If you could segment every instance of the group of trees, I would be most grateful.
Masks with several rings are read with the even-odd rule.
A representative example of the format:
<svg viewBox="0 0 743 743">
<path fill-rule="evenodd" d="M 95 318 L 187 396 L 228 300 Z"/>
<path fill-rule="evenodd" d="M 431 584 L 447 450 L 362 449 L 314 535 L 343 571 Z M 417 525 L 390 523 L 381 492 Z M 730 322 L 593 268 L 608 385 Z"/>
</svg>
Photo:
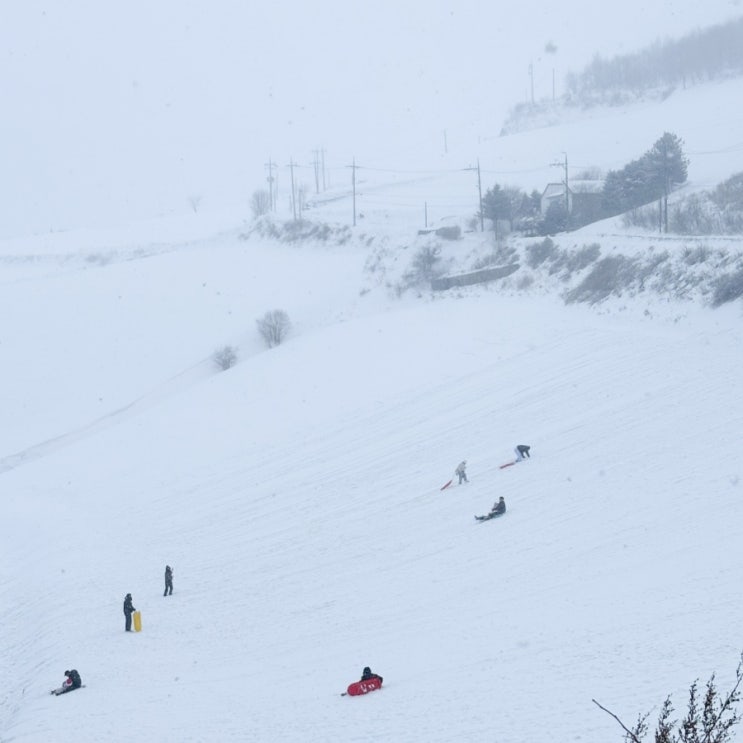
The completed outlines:
<svg viewBox="0 0 743 743">
<path fill-rule="evenodd" d="M 669 227 L 668 212 L 668 198 L 673 189 L 687 180 L 688 159 L 684 153 L 682 140 L 673 133 L 665 132 L 645 154 L 618 170 L 610 171 L 605 178 L 598 209 L 578 209 L 576 202 L 583 194 L 573 193 L 575 207 L 569 215 L 566 200 L 553 201 L 545 214 L 541 214 L 541 194 L 535 190 L 529 195 L 518 187 L 496 184 L 487 190 L 482 199 L 482 215 L 491 222 L 497 238 L 501 236 L 501 231 L 517 231 L 532 235 L 547 235 L 581 226 L 591 221 L 621 214 L 653 202 L 658 202 L 657 224 L 667 232 Z"/>
<path fill-rule="evenodd" d="M 683 142 L 677 135 L 666 132 L 642 157 L 627 164 L 621 170 L 609 172 L 606 177 L 603 191 L 602 208 L 604 217 L 614 216 L 656 200 L 660 201 L 659 214 L 659 224 L 668 232 L 668 197 L 672 189 L 686 181 L 688 161 L 683 151 Z"/>
<path fill-rule="evenodd" d="M 499 234 L 499 222 L 507 223 L 509 231 L 517 230 L 523 232 L 534 233 L 538 232 L 537 226 L 540 221 L 540 211 L 541 197 L 539 192 L 535 190 L 529 195 L 517 187 L 496 185 L 487 190 L 482 199 L 482 211 L 483 217 L 491 221 L 497 238 Z"/>
<path fill-rule="evenodd" d="M 704 81 L 743 71 L 743 58 L 740 53 L 743 42 L 743 17 L 729 22 L 696 31 L 679 39 L 657 42 L 651 46 L 632 54 L 620 55 L 607 60 L 598 54 L 581 73 L 572 73 L 567 76 L 567 97 L 582 103 L 622 101 L 626 95 L 639 95 L 649 90 Z"/>
</svg>

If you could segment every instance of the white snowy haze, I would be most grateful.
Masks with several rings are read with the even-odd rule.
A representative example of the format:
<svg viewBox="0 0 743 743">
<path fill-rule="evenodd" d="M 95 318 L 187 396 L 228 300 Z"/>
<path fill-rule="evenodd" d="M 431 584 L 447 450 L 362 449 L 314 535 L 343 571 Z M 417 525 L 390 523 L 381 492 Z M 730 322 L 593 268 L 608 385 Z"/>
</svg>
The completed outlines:
<svg viewBox="0 0 743 743">
<path fill-rule="evenodd" d="M 0 7 L 0 160 L 4 176 L 0 182 L 0 236 L 126 223 L 132 219 L 192 211 L 192 205 L 246 204 L 253 190 L 264 186 L 269 158 L 280 165 L 279 178 L 289 180 L 289 160 L 304 168 L 308 181 L 315 150 L 324 150 L 328 175 L 335 182 L 347 179 L 352 158 L 367 166 L 405 169 L 438 167 L 442 158 L 456 168 L 475 161 L 481 140 L 498 135 L 506 110 L 530 94 L 529 64 L 533 65 L 536 98 L 551 97 L 553 69 L 559 95 L 566 72 L 581 68 L 597 52 L 610 56 L 726 19 L 741 10 L 736 0 L 632 2 L 611 4 L 582 0 L 554 3 L 531 0 L 505 5 L 480 0 L 364 3 L 346 0 L 247 2 L 243 0 L 137 0 L 119 5 L 91 0 L 25 0 Z"/>
<path fill-rule="evenodd" d="M 729 16 L 736 4 L 497 4 L 205 3 L 39 3 L 2 7 L 2 217 L 0 221 L 0 358 L 3 422 L 0 432 L 0 742 L 280 743 L 353 741 L 519 743 L 620 742 L 623 730 L 590 700 L 597 699 L 630 724 L 671 695 L 681 717 L 691 682 L 715 673 L 722 691 L 732 686 L 741 650 L 743 339 L 741 298 L 712 309 L 717 278 L 743 272 L 740 236 L 678 237 L 625 228 L 620 217 L 553 237 L 555 251 L 573 258 L 586 248 L 630 262 L 656 256 L 662 268 L 590 305 L 563 300 L 591 269 L 552 270 L 529 263 L 531 237 L 496 245 L 492 233 L 477 230 L 475 158 L 482 158 L 485 188 L 512 171 L 516 185 L 538 187 L 556 173 L 548 163 L 561 152 L 605 171 L 640 155 L 666 130 L 684 138 L 690 180 L 671 200 L 711 187 L 743 169 L 743 78 L 677 90 L 663 101 L 595 112 L 558 126 L 497 138 L 505 109 L 523 98 L 531 59 L 541 87 L 552 85 L 543 47 L 553 41 L 559 65 L 580 66 L 598 49 L 610 55 Z M 264 184 L 266 160 L 307 162 L 317 147 L 327 148 L 331 183 L 294 224 L 282 180 L 278 210 L 269 220 L 251 221 L 248 197 Z M 468 272 L 504 257 L 519 269 L 506 279 L 443 291 L 405 283 L 416 255 L 434 246 L 448 274 Z M 293 322 L 281 345 L 267 349 L 255 320 L 279 307 Z M 384 677 L 383 689 L 363 697 L 340 696 L 366 665 Z M 48 694 L 70 667 L 80 670 L 85 689 L 59 697 Z M 144 618 L 142 632 L 125 633 L 122 603 L 127 592 Z M 354 155 L 365 162 L 354 201 L 346 166 Z M 220 372 L 212 356 L 227 345 L 237 351 L 237 364 Z M 475 522 L 501 495 L 509 509 L 498 521 Z M 503 469 L 519 443 L 531 444 L 532 460 Z M 470 483 L 440 490 L 465 458 Z M 458 241 L 418 231 L 460 225 Z M 174 567 L 174 594 L 162 597 L 165 564 Z"/>
</svg>

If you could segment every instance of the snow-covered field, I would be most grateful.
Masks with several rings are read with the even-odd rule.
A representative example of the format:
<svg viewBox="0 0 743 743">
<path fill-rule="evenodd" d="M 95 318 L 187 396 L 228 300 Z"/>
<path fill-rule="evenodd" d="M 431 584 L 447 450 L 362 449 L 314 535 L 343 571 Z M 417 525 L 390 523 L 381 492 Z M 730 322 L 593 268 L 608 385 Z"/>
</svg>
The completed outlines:
<svg viewBox="0 0 743 743">
<path fill-rule="evenodd" d="M 396 294 L 369 272 L 368 255 L 381 244 L 387 279 L 404 272 L 427 199 L 456 221 L 473 213 L 473 172 L 392 178 L 382 174 L 362 184 L 358 207 L 364 213 L 347 244 L 315 241 L 281 244 L 249 234 L 244 213 L 207 213 L 105 233 L 60 233 L 0 245 L 4 425 L 1 431 L 0 649 L 0 741 L 24 741 L 499 741 L 620 741 L 622 730 L 590 701 L 594 697 L 630 723 L 671 694 L 680 709 L 691 681 L 716 671 L 722 688 L 731 682 L 741 649 L 740 548 L 743 405 L 741 302 L 712 310 L 700 303 L 651 298 L 611 300 L 598 307 L 566 306 L 555 293 L 519 293 L 494 284 L 439 294 Z M 626 140 L 619 135 L 639 112 L 551 132 L 553 150 L 581 142 L 589 165 L 601 160 L 605 140 L 622 139 L 617 158 L 638 157 L 666 127 L 695 140 L 689 177 L 699 188 L 741 169 L 732 155 L 705 160 L 700 153 L 734 145 L 739 118 L 710 128 L 710 147 L 703 142 L 701 115 L 686 130 L 661 109 L 643 114 L 659 125 Z M 255 331 L 255 319 L 274 307 L 287 310 L 295 329 L 281 346 L 267 351 Z M 587 230 L 585 238 L 635 252 L 647 237 L 625 235 L 614 222 Z M 366 664 L 386 678 L 383 690 L 360 699 L 339 696 Z M 309 211 L 315 220 L 350 221 L 351 198 L 344 190 Z M 60 698 L 47 695 L 71 666 L 80 670 L 86 689 Z M 143 632 L 125 635 L 121 605 L 128 591 L 143 616 Z M 211 353 L 227 343 L 239 347 L 240 361 L 227 372 L 217 373 Z M 510 138 L 511 151 L 548 149 L 549 131 Z M 440 491 L 461 459 L 468 459 L 469 484 Z M 501 470 L 518 442 L 532 445 L 532 461 Z M 497 522 L 474 522 L 503 494 L 509 513 Z M 471 235 L 462 244 L 462 262 L 491 238 Z M 164 564 L 175 569 L 175 593 L 162 598 Z"/>
</svg>

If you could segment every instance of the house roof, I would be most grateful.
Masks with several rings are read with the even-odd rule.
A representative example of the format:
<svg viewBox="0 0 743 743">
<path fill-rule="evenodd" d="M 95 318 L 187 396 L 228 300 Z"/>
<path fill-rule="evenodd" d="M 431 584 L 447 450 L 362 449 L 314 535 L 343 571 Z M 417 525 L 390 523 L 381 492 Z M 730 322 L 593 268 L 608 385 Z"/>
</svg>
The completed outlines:
<svg viewBox="0 0 743 743">
<path fill-rule="evenodd" d="M 563 183 L 549 183 L 545 188 L 542 194 L 542 198 L 549 198 L 557 196 L 564 196 L 565 191 Z"/>
<path fill-rule="evenodd" d="M 604 184 L 602 180 L 578 180 L 569 182 L 569 190 L 572 194 L 585 193 L 597 194 L 602 192 Z M 542 198 L 552 198 L 565 195 L 565 188 L 564 183 L 560 182 L 548 183 L 542 194 Z"/>
</svg>

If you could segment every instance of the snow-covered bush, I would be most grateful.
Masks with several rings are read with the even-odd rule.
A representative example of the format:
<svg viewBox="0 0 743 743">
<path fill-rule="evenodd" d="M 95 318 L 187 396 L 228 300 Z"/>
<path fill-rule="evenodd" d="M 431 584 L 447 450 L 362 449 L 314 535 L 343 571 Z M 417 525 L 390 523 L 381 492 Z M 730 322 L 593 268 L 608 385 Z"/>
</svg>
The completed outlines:
<svg viewBox="0 0 743 743">
<path fill-rule="evenodd" d="M 213 361 L 220 370 L 225 371 L 232 367 L 237 361 L 237 353 L 235 348 L 229 345 L 227 345 L 213 353 Z"/>
<path fill-rule="evenodd" d="M 409 268 L 403 276 L 403 278 L 407 286 L 415 286 L 428 283 L 442 274 L 439 266 L 441 259 L 441 248 L 437 245 L 425 245 L 416 252 L 413 257 Z"/>
<path fill-rule="evenodd" d="M 743 268 L 735 273 L 731 274 L 725 274 L 716 280 L 713 293 L 712 304 L 715 308 L 723 304 L 736 300 L 743 295 Z"/>
<path fill-rule="evenodd" d="M 622 255 L 606 257 L 597 263 L 593 269 L 578 286 L 567 293 L 566 298 L 566 303 L 581 302 L 596 303 L 613 294 L 619 294 L 623 288 L 628 287 L 636 277 L 635 274 L 633 261 Z"/>
<path fill-rule="evenodd" d="M 279 345 L 285 337 L 291 327 L 291 323 L 288 314 L 283 310 L 278 309 L 267 312 L 260 318 L 256 321 L 259 333 L 269 348 Z"/>
<path fill-rule="evenodd" d="M 534 270 L 549 258 L 555 255 L 557 251 L 555 243 L 548 237 L 540 242 L 531 244 L 526 246 L 526 251 L 527 257 L 526 261 L 528 266 Z"/>
</svg>

